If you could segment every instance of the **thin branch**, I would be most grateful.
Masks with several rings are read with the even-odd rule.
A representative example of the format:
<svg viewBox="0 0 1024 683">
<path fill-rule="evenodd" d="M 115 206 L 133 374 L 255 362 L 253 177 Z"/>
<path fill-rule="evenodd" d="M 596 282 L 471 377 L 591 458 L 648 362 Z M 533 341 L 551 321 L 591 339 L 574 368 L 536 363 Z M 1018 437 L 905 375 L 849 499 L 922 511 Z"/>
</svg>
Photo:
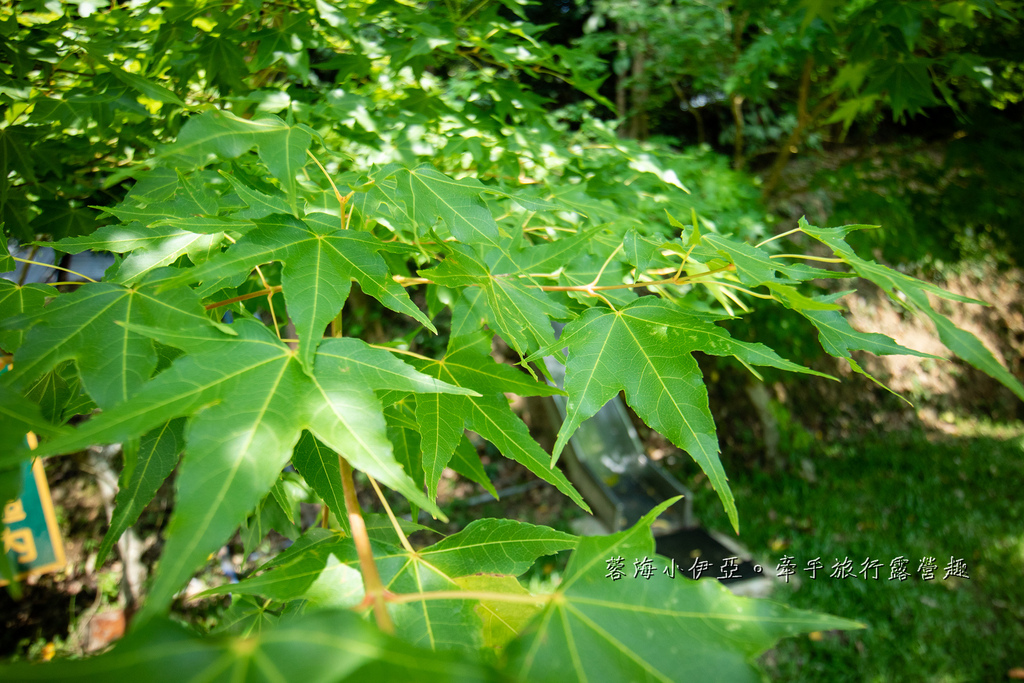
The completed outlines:
<svg viewBox="0 0 1024 683">
<path fill-rule="evenodd" d="M 212 310 L 223 306 L 242 301 L 267 295 L 271 289 L 275 292 L 281 291 L 282 287 L 279 285 L 268 287 L 268 290 L 262 290 L 241 295 L 225 300 L 211 304 L 205 305 L 205 310 Z"/>
<path fill-rule="evenodd" d="M 24 285 L 28 274 L 29 268 L 26 266 L 19 276 L 16 284 L 20 287 Z M 33 245 L 33 246 L 29 254 L 29 259 L 34 259 L 39 249 L 39 245 Z"/>
</svg>

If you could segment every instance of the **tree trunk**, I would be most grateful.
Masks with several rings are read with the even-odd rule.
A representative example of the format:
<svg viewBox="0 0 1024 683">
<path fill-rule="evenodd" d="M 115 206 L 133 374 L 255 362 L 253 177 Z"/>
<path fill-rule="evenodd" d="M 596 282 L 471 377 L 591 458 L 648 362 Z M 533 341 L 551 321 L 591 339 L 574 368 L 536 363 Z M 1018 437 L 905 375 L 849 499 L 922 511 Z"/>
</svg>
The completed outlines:
<svg viewBox="0 0 1024 683">
<path fill-rule="evenodd" d="M 616 113 L 617 117 L 621 122 L 618 129 L 618 133 L 621 138 L 627 136 L 626 119 L 628 111 L 627 98 L 626 73 L 619 73 L 617 69 L 615 70 L 616 80 L 616 89 L 615 93 Z M 623 36 L 624 32 L 621 24 L 616 23 L 616 33 L 620 35 L 617 45 L 619 57 L 619 63 L 628 53 L 628 44 Z"/>
<path fill-rule="evenodd" d="M 742 108 L 744 97 L 740 95 L 734 95 L 732 98 L 732 112 L 736 128 L 736 133 L 734 141 L 733 160 L 733 168 L 736 170 L 743 170 L 746 160 L 743 154 L 744 138 L 744 124 Z"/>
<path fill-rule="evenodd" d="M 689 106 L 689 101 L 684 91 L 677 81 L 670 79 L 670 84 L 677 97 L 679 103 L 680 109 L 685 109 L 693 115 L 696 121 L 697 131 L 697 145 L 703 145 L 706 139 L 704 123 L 701 115 L 697 108 Z"/>
<path fill-rule="evenodd" d="M 781 180 L 781 176 L 790 156 L 797 152 L 806 131 L 832 104 L 837 99 L 834 92 L 817 104 L 814 110 L 808 113 L 807 108 L 811 74 L 813 66 L 813 59 L 809 56 L 805 62 L 802 75 L 797 106 L 797 124 L 784 143 L 780 146 L 772 165 L 769 170 L 767 179 L 762 189 L 762 198 L 768 198 L 775 192 Z"/>
<path fill-rule="evenodd" d="M 645 59 L 645 48 L 646 44 L 645 35 L 641 33 L 638 47 L 632 59 L 631 115 L 629 125 L 630 135 L 633 139 L 642 140 L 647 139 L 647 116 L 646 105 L 649 95 L 647 85 L 644 79 Z"/>
</svg>

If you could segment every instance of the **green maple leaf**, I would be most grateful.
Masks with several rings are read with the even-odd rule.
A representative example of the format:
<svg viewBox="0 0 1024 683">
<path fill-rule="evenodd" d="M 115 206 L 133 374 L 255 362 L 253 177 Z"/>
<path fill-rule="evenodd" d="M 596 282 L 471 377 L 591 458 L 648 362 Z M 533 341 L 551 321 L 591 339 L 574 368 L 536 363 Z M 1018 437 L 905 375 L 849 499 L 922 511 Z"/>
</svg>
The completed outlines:
<svg viewBox="0 0 1024 683">
<path fill-rule="evenodd" d="M 304 126 L 291 126 L 273 115 L 250 120 L 240 118 L 226 111 L 211 111 L 190 118 L 183 127 L 175 143 L 161 150 L 161 155 L 171 163 L 186 168 L 194 168 L 204 165 L 211 153 L 226 159 L 238 157 L 254 147 L 258 148 L 260 158 L 273 175 L 282 183 L 292 215 L 298 215 L 296 187 L 296 177 L 307 160 L 307 152 L 312 141 L 311 130 Z"/>
<path fill-rule="evenodd" d="M 865 351 L 878 355 L 911 355 L 921 357 L 936 358 L 940 357 L 901 346 L 890 337 L 877 333 L 862 333 L 853 328 L 845 317 L 836 311 L 813 310 L 805 309 L 800 312 L 817 328 L 819 340 L 824 350 L 832 356 L 846 359 L 852 369 L 890 391 L 884 384 L 864 370 L 852 357 L 851 351 L 856 350 Z M 817 298 L 821 302 L 832 303 L 852 292 L 847 291 Z"/>
<path fill-rule="evenodd" d="M 633 265 L 640 274 L 649 268 L 656 259 L 660 257 L 660 250 L 666 239 L 655 239 L 642 235 L 634 228 L 630 228 L 626 233 L 622 242 L 624 255 L 628 263 Z M 669 215 L 670 219 L 675 227 L 685 227 Z"/>
<path fill-rule="evenodd" d="M 222 199 L 201 182 L 204 177 L 213 174 L 203 173 L 187 176 L 179 170 L 172 173 L 153 174 L 137 184 L 144 187 L 137 193 L 131 193 L 126 201 L 114 207 L 103 207 L 104 211 L 125 223 L 136 221 L 148 226 L 162 220 L 178 220 L 197 217 L 215 217 L 221 208 Z M 216 230 L 206 230 L 202 232 L 216 232 Z M 68 244 L 77 244 L 74 240 Z"/>
<path fill-rule="evenodd" d="M 95 230 L 97 225 L 97 213 L 91 209 L 83 206 L 78 206 L 76 202 L 61 198 L 53 200 L 39 200 L 35 202 L 35 207 L 42 212 L 31 221 L 31 229 L 37 234 L 45 233 L 54 236 L 87 234 Z"/>
<path fill-rule="evenodd" d="M 566 286 L 584 287 L 589 285 L 608 286 L 622 285 L 625 276 L 629 274 L 628 264 L 619 261 L 605 262 L 605 258 L 600 258 L 590 254 L 581 254 L 572 259 L 565 265 L 559 276 L 559 284 Z M 636 290 L 629 288 L 600 291 L 601 296 L 616 305 L 626 305 L 637 298 Z M 581 291 L 569 291 L 568 296 L 588 305 L 594 298 L 589 294 Z"/>
<path fill-rule="evenodd" d="M 54 369 L 46 373 L 27 389 L 24 394 L 28 399 L 39 406 L 44 418 L 48 421 L 58 423 L 62 422 L 64 408 L 78 392 L 80 382 L 73 364 L 69 362 L 64 362 Z"/>
<path fill-rule="evenodd" d="M 138 74 L 129 72 L 107 60 L 99 51 L 89 49 L 89 56 L 103 65 L 121 82 L 145 96 L 149 98 L 163 103 L 176 105 L 182 108 L 188 107 L 175 93 L 165 87 Z"/>
<path fill-rule="evenodd" d="M 486 683 L 500 680 L 496 673 L 470 658 L 455 653 L 435 652 L 416 648 L 384 634 L 346 610 L 327 610 L 276 621 L 238 636 L 199 637 L 180 624 L 161 618 L 134 630 L 109 652 L 84 660 L 63 660 L 42 665 L 21 663 L 0 666 L 0 677 L 14 681 L 57 680 L 81 683 L 108 683 L 112 680 L 144 680 L 153 683 L 176 683 L 180 681 L 274 681 L 295 680 L 307 683 L 354 683 L 371 680 L 404 681 L 411 683 Z"/>
<path fill-rule="evenodd" d="M 895 119 L 902 120 L 907 112 L 913 115 L 918 113 L 925 107 L 939 104 L 939 99 L 935 96 L 932 86 L 931 69 L 935 60 L 911 56 L 903 60 L 880 61 L 878 68 L 866 89 L 869 93 L 883 93 L 887 95 Z"/>
<path fill-rule="evenodd" d="M 452 452 L 451 458 L 446 466 L 479 485 L 497 498 L 498 494 L 484 469 L 480 457 L 475 448 L 460 428 L 453 429 L 457 436 L 450 440 L 458 442 L 453 446 L 449 441 L 442 444 L 431 442 L 424 444 L 418 415 L 431 423 L 427 415 L 434 416 L 434 420 L 446 421 L 449 416 L 437 414 L 437 404 L 427 399 L 428 407 L 417 414 L 417 400 L 408 394 L 399 401 L 385 409 L 385 416 L 388 421 L 388 436 L 394 446 L 396 458 L 419 484 L 427 485 L 422 464 L 422 453 Z M 427 492 L 431 497 L 435 496 L 439 472 L 436 468 L 438 464 L 436 457 L 432 462 L 434 469 L 431 476 L 432 486 Z M 433 440 L 439 439 L 438 431 L 448 434 L 450 430 L 438 430 L 436 426 L 431 430 L 426 430 Z"/>
<path fill-rule="evenodd" d="M 582 230 L 571 236 L 522 246 L 523 234 L 520 230 L 511 244 L 515 249 L 504 250 L 482 250 L 483 261 L 491 273 L 509 275 L 522 275 L 550 273 L 559 269 L 578 254 L 585 251 L 598 234 L 605 229 L 599 225 L 586 230 Z"/>
<path fill-rule="evenodd" d="M 6 279 L 0 279 L 0 320 L 9 321 L 23 320 L 27 322 L 32 316 L 42 310 L 45 299 L 49 296 L 55 296 L 58 292 L 50 286 L 32 283 L 20 286 Z M 16 351 L 22 346 L 26 332 L 19 327 L 13 327 L 9 329 L 0 329 L 0 348 L 12 353 Z"/>
<path fill-rule="evenodd" d="M 388 438 L 393 444 L 396 458 L 420 487 L 424 486 L 424 478 L 421 460 L 421 446 L 419 430 L 415 415 L 415 400 L 410 393 L 385 408 L 385 415 L 388 425 Z"/>
<path fill-rule="evenodd" d="M 429 164 L 423 164 L 412 170 L 392 163 L 371 174 L 374 185 L 370 193 L 383 196 L 389 205 L 411 224 L 425 230 L 432 228 L 439 219 L 450 233 L 463 243 L 477 243 L 498 247 L 509 238 L 499 227 L 481 196 L 488 188 L 475 179 L 453 179 L 441 173 Z"/>
<path fill-rule="evenodd" d="M 143 170 L 136 176 L 136 181 L 125 199 L 144 204 L 163 201 L 172 197 L 178 188 L 179 174 L 176 170 L 165 167 L 156 167 L 148 170 Z"/>
<path fill-rule="evenodd" d="M 432 268 L 420 271 L 421 275 L 442 286 L 457 287 L 478 286 L 486 297 L 486 305 L 482 307 L 488 323 L 518 352 L 524 355 L 554 340 L 550 318 L 563 319 L 571 315 L 566 307 L 550 298 L 528 278 L 520 278 L 512 273 L 492 273 L 476 254 L 473 248 L 466 245 L 455 244 L 450 246 L 445 260 Z"/>
<path fill-rule="evenodd" d="M 550 466 L 550 458 L 530 436 L 526 425 L 513 413 L 503 392 L 510 392 L 522 396 L 544 396 L 560 393 L 558 389 L 532 380 L 525 374 L 490 358 L 490 337 L 474 322 L 472 305 L 464 297 L 457 305 L 447 352 L 443 358 L 436 360 L 411 359 L 411 363 L 426 374 L 455 385 L 471 389 L 480 396 L 443 397 L 428 394 L 418 397 L 416 404 L 416 416 L 421 435 L 422 463 L 428 490 L 433 498 L 442 471 L 448 464 L 464 430 L 468 428 L 494 444 L 502 454 L 524 465 L 533 473 L 551 483 L 584 509 L 589 510 L 582 498 L 560 471 Z"/>
<path fill-rule="evenodd" d="M 73 435 L 53 441 L 41 449 L 42 454 L 66 453 L 97 443 L 119 442 L 139 436 L 178 416 L 190 416 L 185 437 L 187 446 L 177 481 L 178 498 L 168 529 L 166 547 L 145 611 L 147 617 L 166 607 L 174 594 L 200 564 L 230 536 L 275 484 L 303 430 L 307 430 L 359 468 L 440 518 L 444 516 L 413 483 L 393 458 L 380 405 L 372 389 L 467 392 L 423 376 L 384 352 L 352 339 L 330 339 L 322 346 L 312 374 L 306 374 L 293 351 L 256 321 L 242 320 L 230 326 L 237 336 L 229 336 L 211 327 L 176 331 L 138 328 L 162 343 L 187 352 L 131 396 L 131 400 L 104 412 L 77 429 Z"/>
<path fill-rule="evenodd" d="M 17 264 L 14 260 L 9 251 L 6 236 L 4 239 L 0 239 L 0 272 L 10 272 L 16 269 Z M 0 221 L 0 229 L 2 229 L 4 224 Z"/>
<path fill-rule="evenodd" d="M 116 281 L 128 284 L 157 268 L 173 265 L 182 255 L 187 255 L 195 263 L 201 263 L 218 252 L 226 231 L 243 232 L 254 226 L 246 223 L 211 220 L 205 227 L 213 228 L 214 232 L 204 232 L 195 222 L 184 229 L 179 221 L 172 219 L 164 219 L 145 228 L 141 223 L 133 222 L 127 225 L 108 225 L 87 236 L 64 239 L 51 245 L 56 249 L 73 255 L 88 250 L 130 254 L 117 268 Z"/>
<path fill-rule="evenodd" d="M 726 255 L 736 267 L 736 273 L 743 284 L 750 286 L 756 286 L 774 281 L 779 265 L 771 261 L 767 252 L 744 242 L 735 241 L 714 233 L 709 233 L 702 237 L 703 243 L 719 254 Z M 700 254 L 703 250 L 697 247 L 694 254 Z"/>
<path fill-rule="evenodd" d="M 608 536 L 582 537 L 553 596 L 522 635 L 508 647 L 508 670 L 520 680 L 557 683 L 612 680 L 672 682 L 698 680 L 757 681 L 762 680 L 750 661 L 781 638 L 818 630 L 863 628 L 863 624 L 840 618 L 797 610 L 770 601 L 736 597 L 714 579 L 690 580 L 681 576 L 672 579 L 662 571 L 671 561 L 655 555 L 655 544 L 649 528 L 657 516 L 677 498 L 656 507 L 630 530 Z M 612 580 L 607 574 L 610 559 L 621 557 L 626 574 L 621 580 Z M 635 565 L 647 559 L 656 568 L 649 579 L 631 577 Z"/>
<path fill-rule="evenodd" d="M 854 277 L 852 274 L 818 268 L 802 263 L 790 263 L 776 260 L 764 249 L 721 235 L 710 233 L 702 237 L 702 244 L 693 250 L 692 255 L 709 260 L 716 257 L 724 257 L 735 266 L 735 271 L 741 283 L 750 287 L 766 286 L 772 291 L 774 298 L 789 307 L 798 310 L 805 308 L 824 310 L 838 310 L 838 307 L 818 302 L 800 294 L 792 285 L 816 279 L 830 279 Z M 780 272 L 785 278 L 776 277 Z"/>
<path fill-rule="evenodd" d="M 128 287 L 107 283 L 89 283 L 79 286 L 76 291 L 58 296 L 33 318 L 38 322 L 28 331 L 24 343 L 15 355 L 14 369 L 9 382 L 19 389 L 64 361 L 75 360 L 85 389 L 101 408 L 109 408 L 124 402 L 150 376 L 157 365 L 157 356 L 152 339 L 119 324 L 164 326 L 185 329 L 212 325 L 194 293 L 182 288 L 156 295 L 156 291 L 163 286 L 170 271 L 153 272 L 139 287 Z"/>
<path fill-rule="evenodd" d="M 719 449 L 714 422 L 708 406 L 707 390 L 697 363 L 691 353 L 697 350 L 713 355 L 732 355 L 745 364 L 768 366 L 791 371 L 819 374 L 782 358 L 766 346 L 738 341 L 708 319 L 685 312 L 674 304 L 658 297 L 646 296 L 617 311 L 601 308 L 588 309 L 579 319 L 568 324 L 557 342 L 528 359 L 528 361 L 562 348 L 569 348 L 565 385 L 568 394 L 567 411 L 553 451 L 555 459 L 575 430 L 620 391 L 624 391 L 627 402 L 645 422 L 691 455 L 707 475 L 722 501 L 733 525 L 738 530 L 738 518 L 732 494 L 719 458 Z"/>
<path fill-rule="evenodd" d="M 121 220 L 125 224 L 105 226 L 86 236 L 68 238 L 46 245 L 73 255 L 90 249 L 130 255 L 120 264 L 112 281 L 130 283 L 156 268 L 173 265 L 182 255 L 186 255 L 195 263 L 201 263 L 217 253 L 226 233 L 241 234 L 254 227 L 250 221 L 216 218 L 220 206 L 220 199 L 192 178 L 163 169 L 166 173 L 152 173 L 135 187 L 143 186 L 136 194 L 133 187 L 132 200 L 104 210 Z"/>
<path fill-rule="evenodd" d="M 300 220 L 287 216 L 276 214 L 255 220 L 256 227 L 248 232 L 224 253 L 184 273 L 178 281 L 217 281 L 248 274 L 255 266 L 270 261 L 283 261 L 282 289 L 300 341 L 300 359 L 308 368 L 327 325 L 342 309 L 354 278 L 363 290 L 389 308 L 412 317 L 431 330 L 435 331 L 429 320 L 412 302 L 403 288 L 391 278 L 386 263 L 377 252 L 384 246 L 371 234 L 341 228 L 337 219 L 324 214 L 311 214 Z"/>
<path fill-rule="evenodd" d="M 141 442 L 135 441 L 124 444 L 123 450 L 124 466 L 119 478 L 117 494 L 109 528 L 97 552 L 97 563 L 101 565 L 110 551 L 126 530 L 134 524 L 145 507 L 151 502 L 161 485 L 177 464 L 184 445 L 184 419 L 177 418 L 143 436 Z"/>
<path fill-rule="evenodd" d="M 544 527 L 508 520 L 484 519 L 471 522 L 465 529 L 428 547 L 413 551 L 379 537 L 372 540 L 375 561 L 386 588 L 396 594 L 412 594 L 463 590 L 459 578 L 482 574 L 515 577 L 524 573 L 540 557 L 575 547 L 578 540 L 575 536 Z M 352 540 L 326 530 L 314 529 L 262 568 L 262 574 L 238 583 L 210 590 L 205 595 L 231 593 L 260 596 L 286 601 L 313 594 L 324 597 L 331 606 L 358 604 L 362 597 L 362 582 L 357 570 L 359 558 Z M 399 636 L 412 643 L 440 649 L 474 649 L 482 645 L 480 616 L 474 609 L 475 600 L 455 598 L 412 601 L 390 607 Z M 320 592 L 330 587 L 330 593 Z"/>
<path fill-rule="evenodd" d="M 891 269 L 876 262 L 860 258 L 845 242 L 845 235 L 854 230 L 873 226 L 852 225 L 835 228 L 818 228 L 810 225 L 801 217 L 799 224 L 804 232 L 829 246 L 833 252 L 853 268 L 860 277 L 870 280 L 880 287 L 894 300 L 922 313 L 934 323 L 943 344 L 959 357 L 1012 390 L 1018 397 L 1024 400 L 1024 386 L 1002 365 L 975 335 L 954 325 L 948 318 L 934 309 L 929 299 L 929 294 L 954 301 L 984 305 L 981 301 L 954 294 Z M 905 296 L 905 302 L 898 296 L 899 292 Z"/>
<path fill-rule="evenodd" d="M 257 600 L 249 596 L 240 596 L 233 599 L 229 607 L 218 615 L 218 624 L 210 631 L 210 635 L 232 635 L 246 638 L 264 633 L 282 620 L 290 618 L 301 612 L 302 602 L 298 601 L 290 603 L 283 610 L 262 600 Z"/>
<path fill-rule="evenodd" d="M 38 405 L 32 402 L 7 386 L 0 384 L 0 468 L 6 469 L 17 464 L 31 453 L 25 439 L 27 433 L 31 431 L 38 435 L 58 435 L 64 433 L 62 429 L 55 426 L 44 418 Z"/>
<path fill-rule="evenodd" d="M 461 588 L 468 591 L 483 591 L 496 596 L 482 599 L 474 608 L 482 623 L 481 634 L 484 646 L 499 652 L 524 629 L 541 608 L 542 600 L 530 604 L 531 595 L 515 577 L 480 573 L 453 579 Z M 520 598 L 513 603 L 505 597 Z"/>
<path fill-rule="evenodd" d="M 232 217 L 249 219 L 264 218 L 274 213 L 287 214 L 289 209 L 285 202 L 278 197 L 268 195 L 244 184 L 233 176 L 222 171 L 220 175 L 227 180 L 248 208 L 243 211 L 235 213 Z"/>
</svg>

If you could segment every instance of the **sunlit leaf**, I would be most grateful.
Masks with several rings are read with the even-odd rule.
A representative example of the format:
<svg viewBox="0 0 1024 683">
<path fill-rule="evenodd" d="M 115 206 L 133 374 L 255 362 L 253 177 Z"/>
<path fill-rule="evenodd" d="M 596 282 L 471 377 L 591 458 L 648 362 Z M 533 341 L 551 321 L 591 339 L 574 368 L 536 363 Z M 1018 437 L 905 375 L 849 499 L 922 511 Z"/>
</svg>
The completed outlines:
<svg viewBox="0 0 1024 683">
<path fill-rule="evenodd" d="M 75 360 L 85 388 L 99 406 L 106 408 L 123 403 L 151 374 L 156 367 L 157 359 L 152 339 L 129 329 L 126 325 L 134 324 L 175 327 L 185 329 L 202 327 L 210 324 L 195 294 L 180 288 L 159 295 L 155 294 L 165 280 L 166 272 L 152 274 L 141 286 L 132 288 L 106 283 L 90 283 L 79 286 L 75 291 L 60 295 L 36 316 L 38 321 L 27 333 L 25 342 L 15 355 L 15 363 L 10 382 L 19 389 L 63 361 Z"/>
<path fill-rule="evenodd" d="M 282 278 L 283 292 L 296 326 L 300 342 L 300 359 L 308 368 L 328 323 L 338 314 L 348 296 L 352 280 L 359 281 L 362 290 L 390 308 L 414 318 L 430 329 L 432 325 L 426 317 L 409 299 L 404 289 L 390 277 L 386 263 L 376 252 L 382 248 L 380 242 L 371 235 L 341 228 L 337 221 L 324 214 L 311 214 L 303 221 L 277 214 L 269 217 L 255 220 L 256 226 L 225 252 L 202 265 L 185 272 L 178 281 L 216 281 L 247 274 L 256 266 L 267 261 L 283 261 L 285 265 Z"/>
<path fill-rule="evenodd" d="M 706 319 L 690 314 L 670 302 L 654 297 L 644 297 L 618 311 L 594 307 L 566 326 L 559 341 L 535 355 L 549 354 L 558 349 L 569 348 L 565 385 L 568 396 L 565 419 L 559 431 L 554 451 L 555 458 L 581 423 L 593 415 L 620 391 L 624 391 L 627 402 L 645 422 L 689 453 L 702 468 L 722 500 L 733 526 L 738 529 L 738 515 L 720 460 L 715 425 L 708 406 L 707 390 L 697 363 L 691 353 L 697 350 L 713 355 L 731 355 L 748 364 L 769 366 L 791 371 L 819 374 L 782 358 L 766 346 L 735 340 L 724 330 Z"/>
<path fill-rule="evenodd" d="M 293 352 L 264 327 L 245 319 L 232 325 L 235 337 L 209 327 L 175 331 L 145 328 L 147 335 L 188 352 L 138 391 L 128 401 L 92 419 L 70 436 L 43 446 L 42 453 L 69 452 L 88 444 L 116 442 L 139 436 L 177 416 L 191 416 L 185 435 L 187 445 L 177 482 L 177 504 L 167 531 L 165 554 L 147 603 L 146 617 L 162 609 L 207 555 L 218 548 L 272 488 L 304 428 L 356 466 L 439 517 L 444 516 L 416 487 L 393 458 L 379 401 L 373 395 L 372 388 L 418 391 L 454 390 L 409 369 L 394 369 L 402 364 L 385 353 L 370 349 L 346 353 L 348 347 L 362 344 L 354 340 L 338 340 L 317 358 L 315 375 L 305 373 Z M 385 354 L 382 367 L 366 368 L 363 360 L 376 354 Z"/>
<path fill-rule="evenodd" d="M 838 228 L 817 228 L 810 225 L 802 218 L 799 225 L 803 231 L 827 245 L 862 277 L 875 283 L 897 301 L 902 301 L 898 293 L 903 295 L 910 306 L 928 317 L 935 325 L 941 341 L 960 358 L 1000 382 L 1024 401 L 1024 387 L 993 355 L 975 335 L 958 327 L 933 307 L 929 299 L 929 294 L 942 298 L 963 303 L 983 304 L 983 302 L 948 292 L 936 286 L 911 277 L 870 260 L 860 258 L 844 241 L 845 234 L 864 226 L 846 226 Z"/>
</svg>

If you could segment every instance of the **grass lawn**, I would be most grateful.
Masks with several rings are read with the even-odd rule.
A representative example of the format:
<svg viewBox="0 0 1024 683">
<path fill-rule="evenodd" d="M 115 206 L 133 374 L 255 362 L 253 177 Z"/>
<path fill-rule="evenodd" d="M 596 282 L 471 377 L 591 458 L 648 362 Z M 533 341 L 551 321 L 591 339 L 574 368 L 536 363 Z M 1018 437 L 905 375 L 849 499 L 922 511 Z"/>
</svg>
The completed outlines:
<svg viewBox="0 0 1024 683">
<path fill-rule="evenodd" d="M 960 425 L 959 435 L 886 434 L 883 441 L 850 443 L 820 447 L 813 453 L 793 454 L 790 473 L 765 475 L 725 463 L 740 511 L 741 541 L 756 554 L 773 574 L 783 555 L 793 556 L 798 580 L 777 589 L 772 598 L 799 608 L 827 612 L 864 622 L 867 630 L 818 634 L 787 640 L 760 660 L 770 678 L 781 681 L 1006 681 L 1011 668 L 1024 671 L 1024 435 L 1021 425 Z M 730 528 L 716 496 L 699 474 L 688 479 L 696 498 L 695 510 L 705 525 L 725 532 Z M 899 555 L 909 559 L 909 580 L 889 580 L 890 562 Z M 951 557 L 964 560 L 969 578 L 942 579 Z M 853 564 L 854 578 L 829 578 L 834 562 L 848 557 Z M 878 580 L 864 579 L 857 572 L 868 557 L 882 562 Z M 923 557 L 934 557 L 937 565 L 935 580 L 922 580 L 917 567 Z M 815 557 L 825 566 L 812 581 L 804 567 Z"/>
</svg>

